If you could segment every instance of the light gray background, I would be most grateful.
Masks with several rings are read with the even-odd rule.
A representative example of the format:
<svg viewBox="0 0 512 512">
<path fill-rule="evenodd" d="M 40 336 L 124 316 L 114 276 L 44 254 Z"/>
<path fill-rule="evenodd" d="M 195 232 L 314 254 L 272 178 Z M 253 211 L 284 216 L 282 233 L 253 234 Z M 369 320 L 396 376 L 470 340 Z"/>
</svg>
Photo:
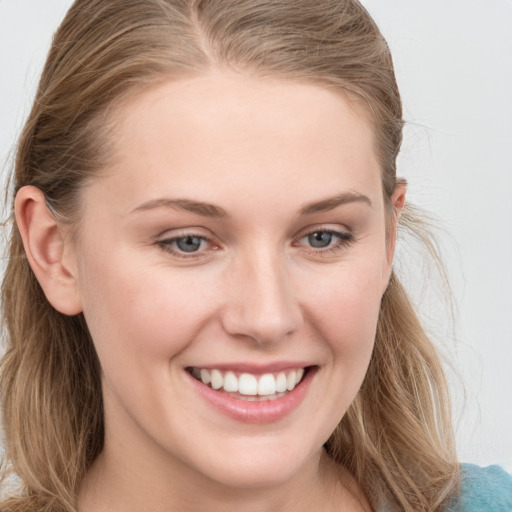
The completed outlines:
<svg viewBox="0 0 512 512">
<path fill-rule="evenodd" d="M 455 320 L 450 323 L 446 303 L 428 292 L 423 299 L 423 316 L 464 383 L 465 401 L 460 383 L 453 372 L 448 373 L 456 404 L 454 413 L 460 460 L 482 464 L 499 463 L 512 472 L 512 264 L 512 0 L 364 0 L 364 4 L 376 20 L 391 46 L 408 122 L 398 172 L 409 180 L 411 201 L 430 210 L 440 219 L 445 232 L 440 235 L 441 248 L 446 261 L 456 303 Z M 67 0 L 0 0 L 0 166 L 3 184 L 9 168 L 6 159 L 28 111 L 51 36 L 71 2 Z M 413 280 L 409 286 L 419 300 L 423 295 L 417 292 L 420 285 Z"/>
</svg>

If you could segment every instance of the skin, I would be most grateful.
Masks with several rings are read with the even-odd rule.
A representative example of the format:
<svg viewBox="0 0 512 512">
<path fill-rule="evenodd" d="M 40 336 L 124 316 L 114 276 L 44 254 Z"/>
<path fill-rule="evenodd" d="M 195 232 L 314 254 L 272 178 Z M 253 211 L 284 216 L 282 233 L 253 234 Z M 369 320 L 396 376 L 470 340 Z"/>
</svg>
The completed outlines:
<svg viewBox="0 0 512 512">
<path fill-rule="evenodd" d="M 327 458 L 322 447 L 355 397 L 369 365 L 381 297 L 389 281 L 395 236 L 387 237 L 380 171 L 375 152 L 372 129 L 364 110 L 338 93 L 314 85 L 249 77 L 217 70 L 207 75 L 163 83 L 133 98 L 119 109 L 113 163 L 83 189 L 83 215 L 72 238 L 53 221 L 38 190 L 27 186 L 19 192 L 15 209 L 29 259 L 52 305 L 68 315 L 83 311 L 102 365 L 106 428 L 105 449 L 88 473 L 80 494 L 79 511 L 124 510 L 237 511 L 340 510 L 370 510 L 368 503 L 352 477 Z M 185 368 L 237 364 L 268 364 L 278 361 L 301 361 L 317 369 L 302 402 L 280 421 L 256 424 L 234 420 L 218 410 L 197 393 Z M 167 207 L 161 200 L 177 199 L 211 204 L 223 210 L 223 216 L 212 216 L 180 206 Z M 200 236 L 200 248 L 192 253 L 180 253 L 177 237 Z M 328 230 L 331 238 L 324 248 L 312 247 L 310 234 Z M 401 208 L 405 191 L 400 187 L 391 199 L 397 211 Z M 350 200 L 327 209 L 322 200 L 341 196 Z M 303 211 L 314 202 L 320 211 Z"/>
</svg>

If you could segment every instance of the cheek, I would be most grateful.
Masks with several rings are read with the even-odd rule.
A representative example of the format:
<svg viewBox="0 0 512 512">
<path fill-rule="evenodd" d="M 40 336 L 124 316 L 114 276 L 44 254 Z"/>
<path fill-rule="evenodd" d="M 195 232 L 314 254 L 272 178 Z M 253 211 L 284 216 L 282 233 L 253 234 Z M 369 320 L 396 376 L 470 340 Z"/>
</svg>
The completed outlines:
<svg viewBox="0 0 512 512">
<path fill-rule="evenodd" d="M 109 254 L 102 258 L 86 257 L 80 273 L 82 285 L 81 291 L 84 314 L 103 367 L 115 367 L 135 365 L 140 366 L 149 361 L 158 362 L 162 365 L 167 365 L 168 361 L 186 347 L 200 327 L 199 319 L 207 314 L 204 310 L 208 304 L 204 299 L 203 287 L 194 286 L 187 274 L 183 276 L 172 274 L 163 268 L 157 269 L 139 264 L 134 257 L 125 257 L 121 254 Z M 119 359 L 123 361 L 125 365 L 119 365 Z"/>
<path fill-rule="evenodd" d="M 316 294 L 307 294 L 311 300 L 304 309 L 308 315 L 310 324 L 314 329 L 313 334 L 314 340 L 321 340 L 325 355 L 324 380 L 325 384 L 322 388 L 317 402 L 321 405 L 316 413 L 316 417 L 323 418 L 323 434 L 328 438 L 339 423 L 358 393 L 366 374 L 373 350 L 381 299 L 380 287 L 382 272 L 375 264 L 363 265 L 352 265 L 335 268 L 330 275 L 318 276 L 314 279 Z"/>
<path fill-rule="evenodd" d="M 359 370 L 362 366 L 366 367 L 372 352 L 378 316 L 380 308 L 382 283 L 383 279 L 381 268 L 373 264 L 357 266 L 349 266 L 338 270 L 316 282 L 317 291 L 314 295 L 310 294 L 310 313 L 314 317 L 317 328 L 338 362 L 346 363 L 347 368 Z"/>
</svg>

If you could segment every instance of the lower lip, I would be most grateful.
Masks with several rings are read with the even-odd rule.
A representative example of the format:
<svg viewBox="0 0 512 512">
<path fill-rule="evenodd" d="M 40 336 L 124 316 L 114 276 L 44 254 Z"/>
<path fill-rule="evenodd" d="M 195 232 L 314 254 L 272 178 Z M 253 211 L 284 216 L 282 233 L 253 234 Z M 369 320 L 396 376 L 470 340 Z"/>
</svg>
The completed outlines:
<svg viewBox="0 0 512 512">
<path fill-rule="evenodd" d="M 304 398 L 315 373 L 316 368 L 309 368 L 301 381 L 293 390 L 288 392 L 282 397 L 273 400 L 257 401 L 247 401 L 242 399 L 238 399 L 221 392 L 216 391 L 194 378 L 187 371 L 187 374 L 196 390 L 211 404 L 218 410 L 237 421 L 249 423 L 270 423 L 279 421 L 287 416 L 300 405 Z"/>
</svg>

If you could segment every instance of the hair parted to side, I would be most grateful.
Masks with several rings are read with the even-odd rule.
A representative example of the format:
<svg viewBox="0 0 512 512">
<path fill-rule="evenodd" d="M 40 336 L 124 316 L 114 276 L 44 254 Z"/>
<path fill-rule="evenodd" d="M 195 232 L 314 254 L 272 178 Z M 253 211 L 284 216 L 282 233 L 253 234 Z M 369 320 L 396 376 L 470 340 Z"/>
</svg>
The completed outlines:
<svg viewBox="0 0 512 512">
<path fill-rule="evenodd" d="M 13 183 L 15 191 L 26 184 L 41 188 L 60 221 L 72 224 L 80 217 L 80 188 L 104 168 L 110 156 L 109 130 L 115 123 L 115 107 L 125 98 L 165 79 L 208 72 L 213 67 L 227 67 L 243 73 L 318 83 L 363 100 L 374 128 L 376 149 L 382 168 L 383 191 L 388 205 L 396 184 L 396 160 L 402 138 L 402 111 L 389 48 L 372 19 L 357 0 L 75 0 L 53 40 L 34 103 L 17 146 Z M 9 260 L 2 287 L 2 304 L 7 348 L 1 364 L 1 391 L 5 440 L 3 487 L 10 471 L 19 477 L 21 486 L 0 500 L 1 511 L 75 511 L 77 491 L 86 472 L 102 448 L 104 432 L 100 366 L 83 315 L 65 316 L 55 311 L 46 299 L 26 259 L 17 227 L 12 217 Z M 376 510 L 385 505 L 388 511 L 441 511 L 458 486 L 458 468 L 454 452 L 447 387 L 436 350 L 422 328 L 397 278 L 393 274 L 382 301 L 374 352 L 361 391 L 326 445 L 329 455 L 353 472 Z M 402 217 L 409 226 L 414 226 L 414 215 L 406 210 Z"/>
</svg>

